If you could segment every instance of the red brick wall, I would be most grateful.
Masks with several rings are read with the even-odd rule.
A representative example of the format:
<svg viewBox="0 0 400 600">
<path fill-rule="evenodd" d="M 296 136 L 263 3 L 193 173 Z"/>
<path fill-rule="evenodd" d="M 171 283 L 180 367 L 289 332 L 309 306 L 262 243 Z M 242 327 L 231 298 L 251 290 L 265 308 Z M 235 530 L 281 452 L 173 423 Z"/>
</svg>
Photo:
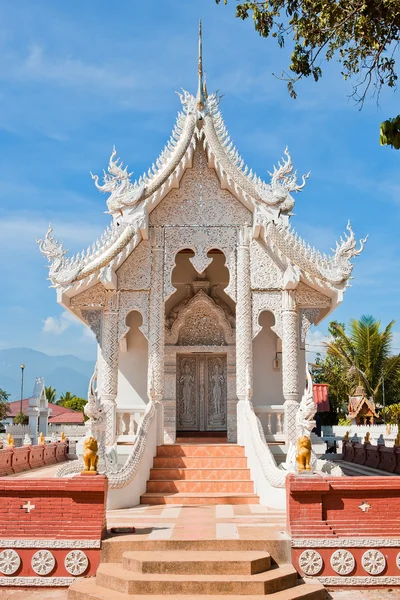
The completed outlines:
<svg viewBox="0 0 400 600">
<path fill-rule="evenodd" d="M 51 579 L 55 577 L 71 577 L 64 565 L 65 556 L 78 544 L 89 560 L 89 565 L 84 575 L 95 575 L 100 559 L 100 541 L 104 535 L 106 525 L 105 514 L 107 487 L 107 479 L 100 475 L 89 477 L 79 475 L 71 478 L 59 479 L 34 479 L 0 478 L 0 551 L 10 547 L 6 542 L 12 540 L 12 547 L 20 556 L 21 564 L 17 572 L 8 577 L 38 577 L 31 567 L 31 557 L 37 550 L 45 548 L 51 552 L 56 560 L 55 568 L 47 577 L 48 585 L 52 585 Z M 38 540 L 45 540 L 41 545 L 35 546 Z M 31 506 L 30 512 L 25 507 L 28 502 Z M 89 548 L 95 543 L 99 548 Z M 32 546 L 28 548 L 18 546 Z"/>
<path fill-rule="evenodd" d="M 0 451 L 0 477 L 33 469 L 53 464 L 67 460 L 66 448 L 66 444 L 61 443 L 53 443 L 45 445 L 31 446 L 24 446 L 15 448 L 11 447 L 7 447 Z"/>
<path fill-rule="evenodd" d="M 287 528 L 292 537 L 294 547 L 292 553 L 293 564 L 301 571 L 299 564 L 299 557 L 305 550 L 316 551 L 322 557 L 323 567 L 315 576 L 340 579 L 343 583 L 330 581 L 330 585 L 373 585 L 362 581 L 371 576 L 362 565 L 362 555 L 371 549 L 381 551 L 386 560 L 386 567 L 379 576 L 387 579 L 378 581 L 376 585 L 400 585 L 400 571 L 395 559 L 400 551 L 400 479 L 396 477 L 339 477 L 303 476 L 289 475 L 287 479 Z M 346 582 L 332 567 L 330 561 L 333 552 L 341 548 L 351 552 L 355 560 L 355 568 L 347 577 L 356 578 L 353 583 Z"/>
</svg>

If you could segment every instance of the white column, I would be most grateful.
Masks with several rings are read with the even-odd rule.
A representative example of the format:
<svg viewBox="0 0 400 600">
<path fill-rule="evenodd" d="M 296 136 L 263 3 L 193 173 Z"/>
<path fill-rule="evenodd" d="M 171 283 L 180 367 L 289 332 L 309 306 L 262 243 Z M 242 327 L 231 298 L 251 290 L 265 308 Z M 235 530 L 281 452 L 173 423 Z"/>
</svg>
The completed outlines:
<svg viewBox="0 0 400 600">
<path fill-rule="evenodd" d="M 239 236 L 237 266 L 237 292 L 236 315 L 236 382 L 237 396 L 240 401 L 246 399 L 246 391 L 247 377 L 250 376 L 250 382 L 252 385 L 253 371 L 252 340 L 252 312 L 251 291 L 250 268 L 250 237 L 251 231 L 249 227 L 244 226 L 239 229 Z"/>
<path fill-rule="evenodd" d="M 116 436 L 116 404 L 115 400 L 118 392 L 118 360 L 119 356 L 118 335 L 118 292 L 112 291 L 107 291 L 107 303 L 102 316 L 101 345 L 101 366 L 102 370 L 101 377 L 101 399 L 106 417 L 105 444 L 114 444 Z"/>
<path fill-rule="evenodd" d="M 149 323 L 148 370 L 148 392 L 150 398 L 150 386 L 152 390 L 153 397 L 156 402 L 161 402 L 164 397 L 164 356 L 165 330 L 164 283 L 164 231 L 162 227 L 153 227 L 151 230 L 152 254 L 152 268 L 150 298 Z M 175 441 L 175 410 L 173 414 L 169 415 L 171 422 L 169 425 L 170 430 L 167 441 Z"/>
<path fill-rule="evenodd" d="M 284 426 L 284 430 L 288 447 L 288 459 L 289 463 L 296 451 L 297 436 L 296 417 L 298 408 L 299 392 L 299 333 L 298 314 L 295 299 L 295 290 L 283 290 L 282 296 L 282 376 L 284 403 L 284 413 L 285 417 Z"/>
</svg>

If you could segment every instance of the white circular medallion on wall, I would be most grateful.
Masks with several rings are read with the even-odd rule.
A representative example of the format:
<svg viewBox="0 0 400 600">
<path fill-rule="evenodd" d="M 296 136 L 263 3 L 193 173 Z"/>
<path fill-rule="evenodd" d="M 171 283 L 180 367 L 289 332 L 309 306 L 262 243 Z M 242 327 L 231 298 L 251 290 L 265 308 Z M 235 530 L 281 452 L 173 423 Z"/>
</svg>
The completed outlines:
<svg viewBox="0 0 400 600">
<path fill-rule="evenodd" d="M 396 564 L 399 570 L 400 568 L 400 552 L 399 552 L 396 557 Z"/>
<path fill-rule="evenodd" d="M 11 575 L 15 573 L 18 569 L 21 563 L 21 560 L 19 554 L 15 550 L 11 549 L 7 549 L 0 552 L 0 573 L 7 575 Z"/>
<path fill-rule="evenodd" d="M 79 550 L 73 550 L 67 554 L 65 558 L 64 563 L 66 569 L 71 575 L 78 576 L 82 575 L 86 570 L 88 566 L 89 562 L 87 556 L 83 551 Z"/>
<path fill-rule="evenodd" d="M 33 571 L 39 575 L 46 575 L 50 574 L 53 570 L 55 566 L 55 559 L 52 553 L 48 550 L 39 550 L 33 555 L 31 560 L 31 564 Z"/>
<path fill-rule="evenodd" d="M 340 549 L 335 551 L 332 555 L 330 559 L 330 564 L 334 571 L 340 575 L 349 575 L 353 570 L 355 566 L 355 561 L 354 557 L 350 551 L 344 549 Z"/>
<path fill-rule="evenodd" d="M 321 555 L 317 551 L 313 550 L 304 550 L 299 557 L 299 565 L 302 571 L 307 575 L 313 576 L 318 574 L 322 569 L 323 565 L 323 561 Z"/>
<path fill-rule="evenodd" d="M 371 575 L 378 575 L 383 572 L 386 566 L 386 560 L 384 555 L 378 550 L 368 550 L 363 554 L 362 559 L 362 565 L 365 571 Z"/>
</svg>

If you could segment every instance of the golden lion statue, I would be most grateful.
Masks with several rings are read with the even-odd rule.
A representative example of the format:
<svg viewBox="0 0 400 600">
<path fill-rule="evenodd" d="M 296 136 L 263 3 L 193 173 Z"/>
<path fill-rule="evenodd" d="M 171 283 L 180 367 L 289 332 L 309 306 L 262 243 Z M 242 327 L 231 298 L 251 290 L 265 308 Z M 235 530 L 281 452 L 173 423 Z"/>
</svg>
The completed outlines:
<svg viewBox="0 0 400 600">
<path fill-rule="evenodd" d="M 311 442 L 310 438 L 306 436 L 303 436 L 298 439 L 297 446 L 297 450 L 296 463 L 298 471 L 311 470 L 310 460 L 311 458 Z"/>
<path fill-rule="evenodd" d="M 38 440 L 38 445 L 45 445 L 46 443 L 45 437 L 43 433 L 41 432 L 40 432 Z"/>
<path fill-rule="evenodd" d="M 399 432 L 396 437 L 395 441 L 394 442 L 394 447 L 399 447 L 400 445 L 400 432 Z"/>
<path fill-rule="evenodd" d="M 347 441 L 349 441 L 349 437 L 350 433 L 349 431 L 346 431 L 345 436 L 344 434 L 343 441 L 349 442 Z"/>
<path fill-rule="evenodd" d="M 83 473 L 97 474 L 97 466 L 99 457 L 97 453 L 98 451 L 98 445 L 97 440 L 91 436 L 85 439 L 83 445 L 84 451 L 83 453 L 84 469 Z"/>
<path fill-rule="evenodd" d="M 7 435 L 7 446 L 14 446 L 14 440 L 13 436 L 9 433 Z"/>
<path fill-rule="evenodd" d="M 370 432 L 367 432 L 364 439 L 364 444 L 371 444 L 370 437 Z"/>
</svg>

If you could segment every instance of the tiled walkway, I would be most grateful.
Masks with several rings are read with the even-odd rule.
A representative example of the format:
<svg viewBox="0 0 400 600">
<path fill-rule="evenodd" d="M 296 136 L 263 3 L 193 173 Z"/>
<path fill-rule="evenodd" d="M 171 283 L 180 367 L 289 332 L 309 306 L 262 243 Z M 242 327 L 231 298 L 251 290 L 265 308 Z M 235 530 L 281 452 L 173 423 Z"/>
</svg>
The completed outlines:
<svg viewBox="0 0 400 600">
<path fill-rule="evenodd" d="M 136 527 L 136 537 L 141 540 L 202 540 L 225 539 L 288 539 L 285 529 L 285 511 L 269 509 L 258 504 L 245 504 L 243 505 L 188 505 L 150 506 L 140 505 L 131 509 L 108 511 L 107 516 L 108 528 L 115 527 Z"/>
</svg>

